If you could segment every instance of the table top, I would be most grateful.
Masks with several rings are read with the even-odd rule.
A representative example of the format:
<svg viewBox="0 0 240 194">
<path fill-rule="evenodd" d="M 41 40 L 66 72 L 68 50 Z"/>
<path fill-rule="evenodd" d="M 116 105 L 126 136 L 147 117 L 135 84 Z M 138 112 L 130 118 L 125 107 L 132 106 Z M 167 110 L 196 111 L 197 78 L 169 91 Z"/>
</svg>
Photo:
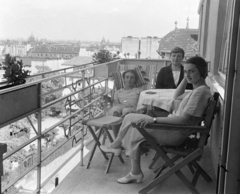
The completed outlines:
<svg viewBox="0 0 240 194">
<path fill-rule="evenodd" d="M 173 96 L 175 89 L 149 89 L 151 90 L 146 90 L 141 92 L 140 96 L 138 101 L 137 110 L 141 109 L 147 106 L 154 106 L 160 108 L 161 108 L 170 112 L 177 108 L 180 103 L 180 101 L 179 100 L 175 100 L 174 101 Z"/>
</svg>

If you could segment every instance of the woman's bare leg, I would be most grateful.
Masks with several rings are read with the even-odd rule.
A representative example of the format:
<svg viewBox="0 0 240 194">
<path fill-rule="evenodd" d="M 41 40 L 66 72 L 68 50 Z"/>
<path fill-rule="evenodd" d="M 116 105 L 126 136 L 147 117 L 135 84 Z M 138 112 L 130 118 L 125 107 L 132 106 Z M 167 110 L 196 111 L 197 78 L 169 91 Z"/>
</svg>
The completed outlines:
<svg viewBox="0 0 240 194">
<path fill-rule="evenodd" d="M 122 141 L 120 137 L 118 135 L 117 138 L 111 143 L 110 147 L 116 149 L 121 148 L 122 144 Z"/>
<path fill-rule="evenodd" d="M 116 139 L 120 129 L 121 124 L 117 125 L 115 125 L 111 126 L 113 133 L 115 139 Z"/>
<path fill-rule="evenodd" d="M 140 163 L 141 165 L 141 160 L 140 149 L 138 149 L 137 153 L 137 157 L 136 159 L 132 159 L 131 157 L 131 173 L 134 175 L 138 175 L 142 173 L 141 167 Z"/>
<path fill-rule="evenodd" d="M 119 132 L 119 131 L 121 124 L 117 125 L 113 125 L 111 126 L 113 133 L 113 134 L 115 138 L 116 139 Z M 113 115 L 114 116 L 120 117 L 120 116 L 119 112 L 114 112 Z"/>
</svg>

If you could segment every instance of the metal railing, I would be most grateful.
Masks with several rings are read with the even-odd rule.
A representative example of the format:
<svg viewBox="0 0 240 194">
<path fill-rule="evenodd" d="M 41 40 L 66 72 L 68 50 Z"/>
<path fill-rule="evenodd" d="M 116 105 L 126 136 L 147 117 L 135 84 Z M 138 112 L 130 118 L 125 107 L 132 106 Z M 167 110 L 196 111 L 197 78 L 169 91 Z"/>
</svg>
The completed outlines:
<svg viewBox="0 0 240 194">
<path fill-rule="evenodd" d="M 169 64 L 169 61 L 163 60 L 120 59 L 112 62 L 101 64 L 94 64 L 90 63 L 37 74 L 28 78 L 27 83 L 0 91 L 0 103 L 1 109 L 5 114 L 0 114 L 0 131 L 5 135 L 0 146 L 1 164 L 1 193 L 14 193 L 29 190 L 33 193 L 44 193 L 50 181 L 55 181 L 52 185 L 56 186 L 59 182 L 58 173 L 80 152 L 80 156 L 78 162 L 83 165 L 84 154 L 83 150 L 87 140 L 91 139 L 86 130 L 81 123 L 82 119 L 98 116 L 104 112 L 103 107 L 104 106 L 103 95 L 107 93 L 111 93 L 111 89 L 112 78 L 108 76 L 113 72 L 117 70 L 118 65 L 122 66 L 120 70 L 125 70 L 128 65 L 130 67 L 138 65 L 142 66 L 148 73 L 150 79 L 150 88 L 155 84 L 156 74 L 160 68 Z M 69 153 L 69 154 L 48 173 L 43 172 L 43 168 L 47 168 L 60 157 Z M 47 120 L 55 118 L 54 122 L 47 123 L 47 127 L 44 129 L 43 125 Z M 28 186 L 28 181 L 34 182 L 33 186 Z M 57 111 L 56 104 L 63 108 Z M 5 148 L 7 143 L 8 151 Z M 68 89 L 68 93 L 63 92 Z M 55 116 L 52 115 L 53 111 Z M 99 70 L 104 69 L 104 71 Z"/>
</svg>

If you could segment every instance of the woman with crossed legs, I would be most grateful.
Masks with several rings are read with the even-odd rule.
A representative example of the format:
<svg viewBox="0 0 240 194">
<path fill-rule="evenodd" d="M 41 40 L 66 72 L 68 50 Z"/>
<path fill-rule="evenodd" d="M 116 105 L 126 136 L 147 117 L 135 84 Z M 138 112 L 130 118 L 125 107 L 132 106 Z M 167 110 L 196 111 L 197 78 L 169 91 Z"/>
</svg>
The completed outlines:
<svg viewBox="0 0 240 194">
<path fill-rule="evenodd" d="M 141 169 L 140 162 L 140 148 L 139 146 L 144 139 L 144 138 L 137 130 L 131 126 L 132 121 L 136 123 L 143 127 L 150 123 L 161 123 L 165 124 L 188 125 L 197 125 L 201 120 L 204 112 L 207 106 L 208 100 L 211 95 L 209 87 L 206 84 L 205 79 L 207 76 L 207 63 L 203 58 L 196 56 L 188 59 L 184 65 L 184 78 L 181 83 L 176 90 L 174 94 L 174 99 L 182 99 L 178 109 L 174 111 L 166 117 L 152 117 L 148 115 L 136 114 L 128 114 L 124 119 L 117 137 L 111 144 L 109 147 L 101 146 L 102 151 L 109 153 L 113 153 L 118 157 L 121 153 L 123 147 L 126 153 L 131 159 L 131 170 L 125 177 L 118 179 L 118 182 L 124 184 L 134 182 L 141 183 L 144 176 Z M 183 143 L 184 141 L 190 134 L 183 131 L 160 130 L 146 129 L 149 134 L 154 137 L 156 141 L 163 145 L 177 146 Z M 191 83 L 193 86 L 193 90 L 186 94 L 184 94 L 187 83 Z"/>
</svg>

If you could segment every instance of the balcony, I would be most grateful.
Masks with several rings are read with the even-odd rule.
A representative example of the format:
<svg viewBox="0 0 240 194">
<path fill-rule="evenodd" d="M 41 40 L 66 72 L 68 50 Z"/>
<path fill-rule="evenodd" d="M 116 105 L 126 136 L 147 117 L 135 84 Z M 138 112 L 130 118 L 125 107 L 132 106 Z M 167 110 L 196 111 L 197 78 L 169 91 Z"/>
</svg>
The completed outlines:
<svg viewBox="0 0 240 194">
<path fill-rule="evenodd" d="M 81 123 L 84 118 L 95 117 L 103 113 L 103 95 L 107 94 L 111 95 L 113 88 L 113 81 L 111 75 L 119 65 L 121 71 L 139 65 L 145 70 L 151 79 L 148 85 L 148 89 L 154 86 L 156 75 L 160 68 L 169 64 L 169 61 L 160 60 L 122 59 L 102 64 L 88 64 L 72 66 L 54 71 L 42 73 L 29 77 L 26 84 L 3 90 L 0 90 L 0 103 L 1 109 L 5 111 L 0 117 L 1 148 L 0 150 L 3 155 L 1 161 L 3 168 L 1 172 L 1 193 L 51 193 L 55 194 L 68 193 L 72 194 L 77 193 L 136 193 L 154 177 L 154 171 L 147 169 L 154 155 L 151 151 L 146 155 L 142 155 L 142 164 L 145 177 L 142 184 L 134 184 L 122 185 L 117 183 L 116 180 L 121 177 L 126 175 L 130 169 L 129 159 L 123 154 L 124 162 L 123 164 L 116 158 L 113 159 L 112 165 L 108 174 L 104 173 L 108 161 L 104 159 L 97 148 L 89 169 L 86 169 L 86 165 L 93 142 L 91 135 L 88 131 Z M 209 183 L 200 177 L 196 188 L 202 193 L 214 193 L 216 186 L 216 179 L 211 160 L 210 149 L 206 149 L 204 156 L 201 161 L 202 165 L 212 178 L 213 182 Z M 187 189 L 176 176 L 173 176 L 148 193 L 190 193 Z M 191 176 L 189 169 L 184 169 L 189 176 Z M 7 143 L 7 152 L 5 146 Z M 155 168 L 159 165 L 155 164 Z"/>
</svg>

